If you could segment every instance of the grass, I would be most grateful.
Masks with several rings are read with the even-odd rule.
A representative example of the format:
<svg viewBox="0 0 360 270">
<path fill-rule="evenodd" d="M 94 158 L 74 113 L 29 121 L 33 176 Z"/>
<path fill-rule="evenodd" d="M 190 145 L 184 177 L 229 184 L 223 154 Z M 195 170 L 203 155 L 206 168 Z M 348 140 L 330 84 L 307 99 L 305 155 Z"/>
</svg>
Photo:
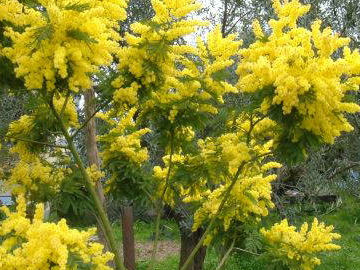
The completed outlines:
<svg viewBox="0 0 360 270">
<path fill-rule="evenodd" d="M 139 220 L 134 223 L 134 232 L 136 241 L 144 242 L 153 241 L 154 237 L 155 225 L 154 223 L 149 223 Z M 168 240 L 179 241 L 179 229 L 177 225 L 174 221 L 170 220 L 161 220 L 160 227 L 160 240 Z M 122 232 L 120 223 L 114 223 L 113 226 L 116 240 L 121 242 L 122 236 Z"/>
<path fill-rule="evenodd" d="M 338 208 L 329 213 L 324 214 L 307 212 L 299 213 L 293 222 L 297 225 L 301 224 L 305 221 L 311 223 L 315 215 L 321 221 L 328 225 L 334 225 L 335 231 L 341 234 L 342 238 L 336 242 L 342 247 L 341 250 L 320 255 L 322 263 L 316 270 L 355 270 L 360 269 L 360 203 L 353 200 L 346 201 Z M 232 254 L 223 270 L 260 270 L 269 269 L 267 265 L 259 261 L 256 256 L 243 252 L 237 252 Z M 137 241 L 150 242 L 153 238 L 154 224 L 140 221 L 135 223 L 135 237 Z M 161 220 L 162 230 L 161 239 L 179 242 L 179 231 L 175 222 L 165 220 Z M 179 258 L 179 254 L 172 254 L 156 264 L 155 270 L 171 270 L 178 269 Z M 209 248 L 207 252 L 204 268 L 204 270 L 212 270 L 216 269 L 220 258 L 214 248 Z M 280 220 L 277 215 L 273 215 L 263 221 L 263 225 L 267 227 Z M 147 268 L 149 261 L 138 262 L 137 269 L 142 270 Z M 121 240 L 121 230 L 118 224 L 114 224 L 117 239 Z"/>
<path fill-rule="evenodd" d="M 155 264 L 154 270 L 173 270 L 178 269 L 179 261 L 179 257 L 176 253 L 176 255 L 172 255 L 159 262 Z M 137 268 L 135 269 L 142 270 L 148 270 L 149 262 L 138 262 L 137 264 Z"/>
</svg>

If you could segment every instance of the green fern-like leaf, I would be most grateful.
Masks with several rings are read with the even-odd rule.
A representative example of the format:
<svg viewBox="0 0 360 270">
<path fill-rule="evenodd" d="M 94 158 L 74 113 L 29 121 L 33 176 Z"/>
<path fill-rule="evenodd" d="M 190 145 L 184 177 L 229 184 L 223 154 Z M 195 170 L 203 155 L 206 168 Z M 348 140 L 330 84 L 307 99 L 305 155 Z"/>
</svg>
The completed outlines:
<svg viewBox="0 0 360 270">
<path fill-rule="evenodd" d="M 90 270 L 94 269 L 94 264 L 90 263 L 84 263 L 80 256 L 74 253 L 70 252 L 68 259 L 68 261 L 67 265 L 68 265 L 70 269 L 85 270 Z"/>
<path fill-rule="evenodd" d="M 79 12 L 83 12 L 90 9 L 91 8 L 89 4 L 87 3 L 82 4 L 80 3 L 73 3 L 75 4 L 70 4 L 64 7 L 66 8 L 63 9 L 68 10 L 70 10 Z"/>
<path fill-rule="evenodd" d="M 35 38 L 34 42 L 36 45 L 36 47 L 39 47 L 42 41 L 47 40 L 52 38 L 53 34 L 53 27 L 51 24 L 47 24 L 47 25 L 40 27 L 36 28 L 34 32 L 34 38 Z"/>
<path fill-rule="evenodd" d="M 78 29 L 67 30 L 67 36 L 74 39 L 81 41 L 83 41 L 88 44 L 93 43 L 97 43 L 99 42 L 95 39 L 91 38 L 89 34 L 85 32 L 81 31 Z"/>
</svg>

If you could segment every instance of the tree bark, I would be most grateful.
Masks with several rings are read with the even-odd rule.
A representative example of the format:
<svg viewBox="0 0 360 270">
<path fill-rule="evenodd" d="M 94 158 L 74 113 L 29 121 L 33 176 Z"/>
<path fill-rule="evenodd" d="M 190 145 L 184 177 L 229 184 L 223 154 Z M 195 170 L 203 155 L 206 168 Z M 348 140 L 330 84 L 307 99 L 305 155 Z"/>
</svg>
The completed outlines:
<svg viewBox="0 0 360 270">
<path fill-rule="evenodd" d="M 99 155 L 96 138 L 96 125 L 94 117 L 87 123 L 86 130 L 86 148 L 89 164 L 91 167 L 94 163 L 100 169 L 100 160 Z M 93 115 L 95 111 L 95 93 L 93 89 L 89 89 L 84 95 L 85 101 L 85 114 L 87 119 Z M 96 182 L 96 190 L 104 206 L 105 198 L 101 182 Z"/>
<path fill-rule="evenodd" d="M 201 228 L 194 232 L 191 232 L 187 229 L 180 229 L 181 239 L 180 260 L 179 269 L 183 266 L 189 256 L 196 245 L 199 241 L 203 233 L 203 228 L 202 230 Z M 203 245 L 198 251 L 195 256 L 193 261 L 186 270 L 202 270 L 203 268 L 207 247 Z"/>
<path fill-rule="evenodd" d="M 125 267 L 129 270 L 134 270 L 136 269 L 135 260 L 135 244 L 134 240 L 133 223 L 133 207 L 131 206 L 123 206 L 122 209 L 122 227 L 123 243 L 124 263 Z"/>
<path fill-rule="evenodd" d="M 100 161 L 96 137 L 96 126 L 95 119 L 94 117 L 86 124 L 86 149 L 89 166 L 95 165 L 99 170 L 100 166 Z M 85 103 L 85 114 L 87 120 L 94 115 L 96 103 L 95 93 L 96 92 L 92 89 L 87 90 L 84 95 Z M 99 241 L 105 246 L 106 250 L 109 250 L 109 246 L 107 240 L 103 231 L 102 225 L 100 220 L 98 220 L 98 231 Z M 97 181 L 95 189 L 100 199 L 103 206 L 105 207 L 105 197 L 102 185 L 100 181 Z"/>
</svg>

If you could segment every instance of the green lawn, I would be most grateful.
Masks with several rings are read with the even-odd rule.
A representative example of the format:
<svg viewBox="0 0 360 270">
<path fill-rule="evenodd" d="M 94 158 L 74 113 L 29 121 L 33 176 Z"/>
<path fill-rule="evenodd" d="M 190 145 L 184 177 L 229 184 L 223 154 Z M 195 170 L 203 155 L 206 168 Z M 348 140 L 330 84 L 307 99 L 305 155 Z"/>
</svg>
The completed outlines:
<svg viewBox="0 0 360 270">
<path fill-rule="evenodd" d="M 135 239 L 136 241 L 145 242 L 153 241 L 154 237 L 155 223 L 149 223 L 139 220 L 134 223 L 134 227 Z M 176 223 L 170 220 L 161 220 L 160 227 L 160 240 L 170 240 L 179 241 L 179 231 L 178 227 Z M 116 241 L 121 241 L 122 237 L 122 232 L 121 227 L 119 223 L 115 223 L 113 226 L 115 234 Z"/>
</svg>

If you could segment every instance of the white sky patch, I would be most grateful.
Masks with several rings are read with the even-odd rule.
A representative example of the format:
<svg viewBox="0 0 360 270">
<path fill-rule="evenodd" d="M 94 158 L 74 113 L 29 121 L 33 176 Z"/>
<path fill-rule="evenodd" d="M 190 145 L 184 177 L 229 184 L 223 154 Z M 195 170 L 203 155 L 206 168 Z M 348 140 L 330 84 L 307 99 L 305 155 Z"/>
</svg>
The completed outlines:
<svg viewBox="0 0 360 270">
<path fill-rule="evenodd" d="M 200 35 L 204 41 L 208 33 L 218 24 L 220 24 L 222 15 L 223 4 L 221 0 L 198 0 L 199 3 L 201 3 L 203 8 L 208 9 L 203 12 L 198 13 L 194 12 L 188 16 L 190 19 L 206 21 L 209 21 L 209 26 L 200 27 L 194 32 L 184 37 L 188 45 L 196 46 L 196 37 Z M 209 20 L 211 17 L 211 21 Z"/>
</svg>

